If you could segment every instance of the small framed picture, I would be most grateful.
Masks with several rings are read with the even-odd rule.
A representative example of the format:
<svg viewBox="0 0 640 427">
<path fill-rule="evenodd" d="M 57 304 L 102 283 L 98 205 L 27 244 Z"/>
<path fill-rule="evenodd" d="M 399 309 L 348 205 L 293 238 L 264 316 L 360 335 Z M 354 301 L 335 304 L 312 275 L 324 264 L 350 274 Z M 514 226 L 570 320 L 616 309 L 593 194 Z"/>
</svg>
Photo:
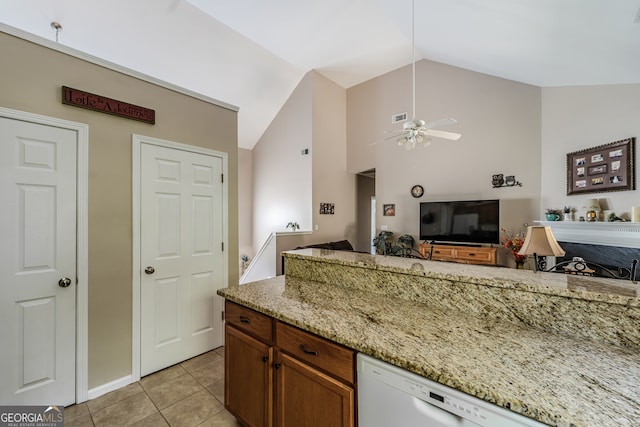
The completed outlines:
<svg viewBox="0 0 640 427">
<path fill-rule="evenodd" d="M 320 203 L 319 215 L 320 214 L 328 214 L 333 215 L 335 211 L 335 204 L 333 203 Z"/>
<path fill-rule="evenodd" d="M 395 204 L 384 204 L 383 207 L 383 216 L 395 216 Z"/>
<path fill-rule="evenodd" d="M 635 138 L 628 138 L 607 144 L 574 152 L 567 154 L 567 195 L 616 191 L 635 190 Z"/>
<path fill-rule="evenodd" d="M 607 169 L 608 165 L 606 164 L 600 164 L 602 165 L 592 166 L 588 168 L 588 175 L 599 175 L 607 173 Z"/>
</svg>

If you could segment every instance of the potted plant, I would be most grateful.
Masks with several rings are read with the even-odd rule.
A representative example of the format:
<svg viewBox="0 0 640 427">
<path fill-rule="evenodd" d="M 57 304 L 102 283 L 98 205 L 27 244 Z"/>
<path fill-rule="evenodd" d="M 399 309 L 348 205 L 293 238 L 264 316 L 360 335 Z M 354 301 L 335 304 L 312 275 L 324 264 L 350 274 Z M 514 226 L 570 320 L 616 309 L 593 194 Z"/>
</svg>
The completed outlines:
<svg viewBox="0 0 640 427">
<path fill-rule="evenodd" d="M 560 215 L 559 215 L 557 210 L 551 208 L 547 208 L 546 211 L 545 216 L 547 221 L 557 221 L 560 219 Z"/>
<path fill-rule="evenodd" d="M 392 240 L 393 232 L 389 231 L 381 231 L 373 240 L 373 244 L 376 248 L 376 254 L 386 255 L 390 252 L 392 245 Z"/>
<path fill-rule="evenodd" d="M 572 220 L 571 215 L 571 208 L 568 206 L 564 206 L 563 211 L 563 221 L 570 221 Z"/>
<path fill-rule="evenodd" d="M 291 221 L 286 225 L 286 229 L 290 229 L 293 233 L 294 232 L 300 228 L 299 224 L 296 222 Z"/>
<path fill-rule="evenodd" d="M 395 243 L 393 241 L 393 232 L 384 230 L 380 232 L 377 237 L 373 239 L 373 244 L 376 248 L 376 254 L 414 258 L 423 258 L 418 251 L 414 249 L 415 240 L 410 234 L 404 234 L 398 237 Z"/>
<path fill-rule="evenodd" d="M 518 233 L 514 235 L 510 234 L 504 229 L 501 229 L 502 233 L 501 244 L 513 257 L 513 258 L 516 263 L 516 269 L 523 269 L 527 256 L 525 255 L 520 255 L 519 252 L 523 245 L 526 237 L 524 231 L 522 234 Z"/>
</svg>

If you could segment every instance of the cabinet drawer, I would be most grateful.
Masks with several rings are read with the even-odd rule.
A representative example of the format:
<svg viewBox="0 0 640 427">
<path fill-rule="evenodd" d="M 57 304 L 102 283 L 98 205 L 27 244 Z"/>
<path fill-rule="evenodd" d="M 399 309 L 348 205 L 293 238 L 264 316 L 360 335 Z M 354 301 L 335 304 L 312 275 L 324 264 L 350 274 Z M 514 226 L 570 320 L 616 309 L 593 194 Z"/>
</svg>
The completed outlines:
<svg viewBox="0 0 640 427">
<path fill-rule="evenodd" d="M 264 340 L 271 343 L 273 339 L 273 329 L 272 318 L 263 314 L 226 300 L 225 305 L 225 318 L 226 322 L 256 337 Z"/>
<path fill-rule="evenodd" d="M 455 251 L 453 248 L 439 247 L 434 247 L 432 252 L 432 256 L 434 260 L 440 258 L 440 259 L 445 258 L 454 258 L 455 256 Z"/>
<path fill-rule="evenodd" d="M 354 351 L 302 330 L 280 322 L 276 322 L 276 345 L 285 351 L 303 361 L 319 368 L 333 375 L 350 383 L 354 384 Z"/>
<path fill-rule="evenodd" d="M 495 251 L 487 250 L 465 249 L 456 249 L 456 257 L 459 259 L 466 260 L 472 262 L 491 263 L 495 258 Z"/>
</svg>

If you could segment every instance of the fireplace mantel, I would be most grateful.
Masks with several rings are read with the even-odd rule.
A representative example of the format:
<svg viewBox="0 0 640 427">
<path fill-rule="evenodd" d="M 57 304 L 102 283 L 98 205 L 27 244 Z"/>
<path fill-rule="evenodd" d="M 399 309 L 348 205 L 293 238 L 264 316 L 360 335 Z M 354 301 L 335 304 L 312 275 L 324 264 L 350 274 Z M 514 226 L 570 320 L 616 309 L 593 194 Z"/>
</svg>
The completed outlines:
<svg viewBox="0 0 640 427">
<path fill-rule="evenodd" d="M 544 226 L 550 226 L 557 241 L 610 246 L 634 248 L 640 248 L 640 223 L 630 222 L 595 222 L 573 221 L 534 221 Z"/>
</svg>

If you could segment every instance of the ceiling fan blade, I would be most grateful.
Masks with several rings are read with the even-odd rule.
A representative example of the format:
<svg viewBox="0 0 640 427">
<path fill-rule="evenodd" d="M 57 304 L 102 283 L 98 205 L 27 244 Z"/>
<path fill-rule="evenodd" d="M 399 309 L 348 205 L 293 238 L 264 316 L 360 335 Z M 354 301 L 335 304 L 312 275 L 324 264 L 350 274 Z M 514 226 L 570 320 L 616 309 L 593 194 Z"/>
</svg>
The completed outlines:
<svg viewBox="0 0 640 427">
<path fill-rule="evenodd" d="M 391 135 L 383 139 L 383 141 L 385 141 L 401 137 L 407 131 L 399 131 L 399 132 L 393 135 Z"/>
<path fill-rule="evenodd" d="M 458 140 L 461 136 L 461 134 L 457 133 L 449 132 L 438 130 L 430 129 L 426 129 L 425 131 L 424 129 L 424 134 L 429 136 L 434 137 L 452 140 Z"/>
<path fill-rule="evenodd" d="M 424 127 L 430 129 L 436 127 L 458 123 L 456 122 L 458 121 L 453 118 L 449 117 L 450 118 L 445 118 L 430 122 L 425 124 Z"/>
<path fill-rule="evenodd" d="M 399 137 L 399 135 L 393 135 L 395 136 L 390 136 L 386 138 L 378 140 L 369 144 L 369 146 L 374 146 L 378 144 L 386 142 L 392 139 L 395 139 Z"/>
</svg>

